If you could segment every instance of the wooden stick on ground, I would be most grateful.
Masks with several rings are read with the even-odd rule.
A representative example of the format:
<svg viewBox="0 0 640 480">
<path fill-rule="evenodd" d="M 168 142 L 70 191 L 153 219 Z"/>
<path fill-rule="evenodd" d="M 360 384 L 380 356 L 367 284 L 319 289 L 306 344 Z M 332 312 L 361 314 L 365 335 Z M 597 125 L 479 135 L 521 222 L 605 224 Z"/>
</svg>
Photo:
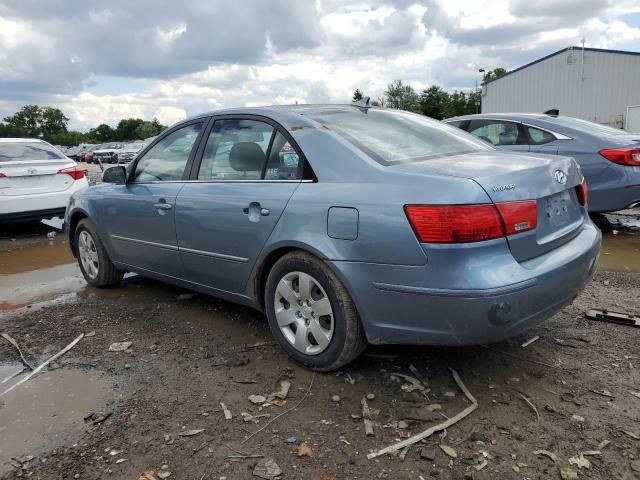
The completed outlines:
<svg viewBox="0 0 640 480">
<path fill-rule="evenodd" d="M 447 420 L 405 440 L 368 454 L 366 458 L 372 459 L 385 454 L 393 452 L 414 444 L 430 436 L 434 433 L 448 428 L 469 415 L 478 408 L 478 402 L 473 396 L 463 383 L 458 374 L 454 369 L 450 369 L 456 383 L 468 399 L 472 404 L 461 412 Z"/>
<path fill-rule="evenodd" d="M 84 336 L 84 334 L 81 334 L 63 349 L 40 365 L 27 375 L 19 381 L 1 393 L 0 392 L 0 397 L 1 397 L 12 390 L 16 387 L 24 383 L 34 376 L 36 375 L 50 363 L 58 358 L 63 355 L 77 344 Z"/>
<path fill-rule="evenodd" d="M 270 420 L 262 427 L 250 435 L 241 442 L 240 443 L 241 445 L 245 443 L 256 435 L 262 431 L 269 425 L 281 417 L 295 410 L 302 404 L 309 394 L 313 385 L 315 376 L 312 376 L 311 380 L 308 388 L 301 400 L 297 404 L 291 408 L 281 413 Z"/>
<path fill-rule="evenodd" d="M 18 353 L 21 359 L 25 366 L 27 366 L 30 370 L 34 370 L 34 367 L 28 362 L 27 361 L 22 352 L 18 344 L 15 339 L 13 339 L 10 335 L 6 333 L 2 333 L 0 336 L 6 340 L 14 346 Z"/>
<path fill-rule="evenodd" d="M 373 423 L 371 419 L 371 412 L 367 403 L 366 398 L 363 397 L 361 401 L 362 409 L 362 414 L 365 431 L 365 436 L 373 436 L 374 434 Z"/>
<path fill-rule="evenodd" d="M 540 416 L 538 411 L 534 404 L 523 394 L 519 392 L 518 393 L 518 394 L 527 404 L 533 411 L 535 413 L 538 423 L 540 420 Z"/>
</svg>

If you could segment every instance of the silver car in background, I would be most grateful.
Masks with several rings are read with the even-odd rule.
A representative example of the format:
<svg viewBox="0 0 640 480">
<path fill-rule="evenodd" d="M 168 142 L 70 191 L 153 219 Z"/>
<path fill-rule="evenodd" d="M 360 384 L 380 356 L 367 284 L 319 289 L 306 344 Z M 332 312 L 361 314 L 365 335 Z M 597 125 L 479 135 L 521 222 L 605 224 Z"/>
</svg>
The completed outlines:
<svg viewBox="0 0 640 480">
<path fill-rule="evenodd" d="M 492 144 L 499 149 L 571 156 L 579 163 L 589 188 L 589 211 L 594 213 L 615 211 L 640 205 L 640 133 L 632 133 L 622 130 L 571 117 L 542 114 L 527 114 L 509 113 L 507 114 L 483 114 L 463 116 L 445 120 L 445 122 L 458 127 Z"/>
<path fill-rule="evenodd" d="M 115 163 L 123 164 L 131 162 L 137 155 L 146 145 L 142 142 L 138 142 L 136 143 L 132 143 L 126 144 L 118 150 L 114 151 Z"/>
<path fill-rule="evenodd" d="M 587 215 L 587 191 L 579 165 L 571 158 L 500 151 L 461 130 L 413 113 L 370 108 L 366 104 L 339 106 L 334 105 L 244 108 L 207 113 L 183 121 L 166 130 L 129 165 L 106 169 L 102 184 L 73 195 L 66 216 L 71 248 L 88 283 L 99 288 L 118 284 L 127 270 L 264 310 L 274 337 L 293 359 L 310 369 L 334 370 L 356 358 L 368 344 L 470 345 L 496 341 L 517 334 L 558 312 L 575 298 L 594 274 L 602 237 Z"/>
</svg>

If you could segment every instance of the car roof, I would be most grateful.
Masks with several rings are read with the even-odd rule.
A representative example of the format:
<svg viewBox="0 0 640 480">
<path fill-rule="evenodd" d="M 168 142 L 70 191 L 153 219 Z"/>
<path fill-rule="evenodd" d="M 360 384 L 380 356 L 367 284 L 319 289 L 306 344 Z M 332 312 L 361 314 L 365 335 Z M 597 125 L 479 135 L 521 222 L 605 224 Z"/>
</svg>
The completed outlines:
<svg viewBox="0 0 640 480">
<path fill-rule="evenodd" d="M 445 119 L 445 121 L 462 120 L 480 119 L 487 118 L 504 119 L 527 120 L 537 119 L 542 120 L 549 120 L 550 118 L 554 118 L 554 116 L 542 113 L 487 113 L 485 114 L 474 114 L 458 116 Z"/>
<path fill-rule="evenodd" d="M 40 139 L 28 138 L 0 138 L 0 143 L 39 143 L 48 144 L 48 142 L 46 142 Z"/>
<path fill-rule="evenodd" d="M 297 104 L 295 105 L 277 105 L 231 108 L 212 111 L 199 114 L 188 118 L 176 124 L 177 125 L 186 122 L 206 117 L 222 115 L 253 115 L 264 116 L 275 120 L 287 127 L 298 125 L 312 126 L 316 123 L 307 116 L 317 113 L 329 111 L 350 111 L 355 107 L 361 107 L 354 104 Z M 374 109 L 376 107 L 367 107 Z"/>
</svg>

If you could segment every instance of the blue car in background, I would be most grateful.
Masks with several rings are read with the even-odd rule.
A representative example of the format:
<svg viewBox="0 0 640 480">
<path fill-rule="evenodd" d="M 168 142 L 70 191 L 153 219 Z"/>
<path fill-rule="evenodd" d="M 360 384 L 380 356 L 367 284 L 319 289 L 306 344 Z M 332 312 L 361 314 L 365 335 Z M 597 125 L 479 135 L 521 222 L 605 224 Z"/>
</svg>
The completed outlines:
<svg viewBox="0 0 640 480">
<path fill-rule="evenodd" d="M 515 151 L 563 155 L 573 157 L 580 165 L 589 187 L 589 211 L 595 213 L 611 212 L 640 205 L 640 133 L 633 134 L 626 131 L 571 117 L 539 114 L 504 113 L 506 114 L 481 114 L 455 117 L 444 121 L 449 124 L 456 126 L 492 144 L 497 148 Z"/>
<path fill-rule="evenodd" d="M 368 344 L 470 345 L 496 341 L 517 334 L 558 312 L 575 298 L 595 273 L 601 237 L 587 214 L 587 190 L 579 165 L 572 158 L 501 151 L 465 132 L 426 117 L 405 112 L 371 108 L 364 104 L 243 108 L 206 113 L 171 126 L 140 153 L 128 166 L 111 167 L 104 172 L 102 185 L 80 191 L 72 197 L 65 218 L 72 250 L 88 283 L 99 288 L 119 284 L 125 272 L 132 272 L 264 310 L 274 337 L 292 359 L 309 368 L 324 371 L 336 369 L 356 358 Z"/>
</svg>

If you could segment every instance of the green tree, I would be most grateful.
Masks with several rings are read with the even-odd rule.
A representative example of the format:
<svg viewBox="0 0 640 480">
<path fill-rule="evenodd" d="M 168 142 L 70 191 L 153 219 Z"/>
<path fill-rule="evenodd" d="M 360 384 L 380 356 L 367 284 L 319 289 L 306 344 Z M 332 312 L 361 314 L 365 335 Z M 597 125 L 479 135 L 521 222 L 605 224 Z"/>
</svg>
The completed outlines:
<svg viewBox="0 0 640 480">
<path fill-rule="evenodd" d="M 363 98 L 363 94 L 362 93 L 357 87 L 356 90 L 354 92 L 352 100 L 354 102 L 361 100 Z"/>
<path fill-rule="evenodd" d="M 19 133 L 23 136 L 35 138 L 40 137 L 49 140 L 53 134 L 59 131 L 66 131 L 69 118 L 65 116 L 61 110 L 51 107 L 42 107 L 35 105 L 26 105 L 19 111 L 12 116 L 6 117 L 4 121 L 10 132 Z"/>
<path fill-rule="evenodd" d="M 126 141 L 138 139 L 136 132 L 139 126 L 145 123 L 144 119 L 135 118 L 130 118 L 128 119 L 124 119 L 119 122 L 115 130 L 115 139 L 121 141 Z"/>
<path fill-rule="evenodd" d="M 449 94 L 448 101 L 445 110 L 444 118 L 448 118 L 456 116 L 464 115 L 471 112 L 467 112 L 467 94 L 462 91 L 454 91 Z"/>
<path fill-rule="evenodd" d="M 156 130 L 154 126 L 151 122 L 144 122 L 137 127 L 135 134 L 136 138 L 141 139 L 145 139 L 156 135 Z"/>
<path fill-rule="evenodd" d="M 494 69 L 486 72 L 485 72 L 483 77 L 484 81 L 486 81 L 494 79 L 499 77 L 507 73 L 507 70 L 501 67 L 498 67 Z"/>
<path fill-rule="evenodd" d="M 91 141 L 98 143 L 102 143 L 111 141 L 115 140 L 115 130 L 107 124 L 101 124 L 96 127 L 90 130 L 87 135 Z"/>
<path fill-rule="evenodd" d="M 66 132 L 69 120 L 60 109 L 49 107 L 43 107 L 41 110 L 41 117 L 40 132 L 45 139 L 50 139 L 55 134 L 59 132 Z"/>
<path fill-rule="evenodd" d="M 417 111 L 419 108 L 419 97 L 411 85 L 403 84 L 401 80 L 396 80 L 391 83 L 389 83 L 385 92 L 386 103 L 388 107 L 411 111 Z"/>
<path fill-rule="evenodd" d="M 55 145 L 72 146 L 76 146 L 85 141 L 85 136 L 82 132 L 74 131 L 60 131 L 55 133 L 50 137 L 49 141 Z"/>
<path fill-rule="evenodd" d="M 434 85 L 426 89 L 424 89 L 419 99 L 420 113 L 435 119 L 441 120 L 446 117 L 446 112 L 449 100 L 449 94 L 440 87 Z"/>
</svg>

